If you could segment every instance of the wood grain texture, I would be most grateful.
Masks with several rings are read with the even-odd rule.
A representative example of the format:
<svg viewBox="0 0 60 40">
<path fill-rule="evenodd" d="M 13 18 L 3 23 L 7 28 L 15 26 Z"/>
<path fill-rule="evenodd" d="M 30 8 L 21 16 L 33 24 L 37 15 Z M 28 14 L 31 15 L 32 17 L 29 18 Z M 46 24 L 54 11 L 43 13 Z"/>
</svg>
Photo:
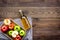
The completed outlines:
<svg viewBox="0 0 60 40">
<path fill-rule="evenodd" d="M 7 7 L 5 6 L 10 7 L 22 7 L 20 6 L 24 7 L 22 6 L 27 7 L 54 7 L 52 6 L 57 7 L 59 7 L 60 5 L 60 0 L 0 0 L 0 7 Z"/>
<path fill-rule="evenodd" d="M 18 11 L 19 9 L 23 10 L 25 15 L 30 15 L 32 17 L 33 21 L 32 24 L 33 22 L 33 27 L 32 25 L 33 29 L 33 39 L 36 40 L 60 40 L 60 7 L 0 7 L 0 19 L 2 19 L 3 17 L 3 19 L 8 17 L 9 18 L 19 18 L 19 14 Z"/>
<path fill-rule="evenodd" d="M 24 14 L 29 14 L 32 17 L 34 18 L 35 17 L 35 18 L 59 18 L 60 17 L 60 7 L 0 7 L 0 13 L 2 15 L 4 14 L 5 17 L 7 17 L 9 15 L 9 17 L 12 17 L 13 16 L 13 17 L 15 16 L 15 17 L 19 15 L 19 13 L 18 12 L 19 10 L 23 10 L 24 11 Z M 16 14 L 16 15 L 13 14 Z M 12 15 L 12 16 L 11 16 Z M 14 16 L 13 15 L 14 15 Z M 3 17 L 3 16 L 2 17 Z"/>
</svg>

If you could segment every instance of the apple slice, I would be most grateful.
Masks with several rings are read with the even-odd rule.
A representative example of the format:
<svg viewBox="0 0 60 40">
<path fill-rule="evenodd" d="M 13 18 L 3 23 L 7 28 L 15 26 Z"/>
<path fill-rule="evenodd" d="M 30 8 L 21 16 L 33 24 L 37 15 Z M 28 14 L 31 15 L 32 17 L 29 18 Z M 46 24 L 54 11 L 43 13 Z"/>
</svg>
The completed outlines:
<svg viewBox="0 0 60 40">
<path fill-rule="evenodd" d="M 19 32 L 21 30 L 20 26 L 16 26 L 15 25 L 14 30 Z"/>
<path fill-rule="evenodd" d="M 14 23 L 10 23 L 9 28 L 10 29 L 14 29 L 15 24 Z"/>
<path fill-rule="evenodd" d="M 21 39 L 20 35 L 18 35 L 13 39 L 16 40 L 21 40 Z"/>
<path fill-rule="evenodd" d="M 11 23 L 10 19 L 4 19 L 4 23 L 5 25 L 9 25 Z"/>
<path fill-rule="evenodd" d="M 12 33 L 12 37 L 15 38 L 18 34 L 18 32 L 17 31 L 13 31 Z"/>
<path fill-rule="evenodd" d="M 20 36 L 24 36 L 26 34 L 24 30 L 21 30 L 20 32 Z"/>
<path fill-rule="evenodd" d="M 11 37 L 12 35 L 13 30 L 9 30 L 11 31 L 8 31 L 8 33 Z"/>
<path fill-rule="evenodd" d="M 8 31 L 9 27 L 8 29 L 8 26 L 4 25 L 1 27 L 1 31 L 4 32 Z"/>
</svg>

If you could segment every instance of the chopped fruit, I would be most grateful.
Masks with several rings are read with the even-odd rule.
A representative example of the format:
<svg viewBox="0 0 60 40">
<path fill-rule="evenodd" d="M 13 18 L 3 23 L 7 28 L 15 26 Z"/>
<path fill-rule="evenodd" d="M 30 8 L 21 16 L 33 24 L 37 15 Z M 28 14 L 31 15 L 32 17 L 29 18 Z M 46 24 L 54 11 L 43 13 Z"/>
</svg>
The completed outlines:
<svg viewBox="0 0 60 40">
<path fill-rule="evenodd" d="M 6 27 L 5 25 L 1 27 L 1 31 L 4 32 L 5 32 L 9 29 L 7 25 Z"/>
<path fill-rule="evenodd" d="M 14 29 L 14 25 L 15 27 L 14 23 L 12 23 L 9 25 L 9 29 Z"/>
<path fill-rule="evenodd" d="M 25 31 L 23 30 L 21 30 L 20 33 L 21 36 L 24 36 L 25 35 Z"/>
<path fill-rule="evenodd" d="M 11 37 L 12 35 L 13 30 L 9 30 L 11 31 L 8 31 L 8 33 Z"/>
<path fill-rule="evenodd" d="M 1 31 L 1 26 L 0 29 Z"/>
<path fill-rule="evenodd" d="M 12 37 L 15 38 L 18 34 L 18 32 L 17 31 L 13 31 L 12 33 Z"/>
<path fill-rule="evenodd" d="M 18 35 L 13 39 L 16 40 L 21 40 L 21 39 L 20 35 Z"/>
<path fill-rule="evenodd" d="M 4 19 L 4 23 L 5 25 L 9 25 L 11 23 L 10 19 Z"/>
<path fill-rule="evenodd" d="M 15 30 L 19 32 L 21 30 L 20 26 L 15 26 L 14 29 Z"/>
</svg>

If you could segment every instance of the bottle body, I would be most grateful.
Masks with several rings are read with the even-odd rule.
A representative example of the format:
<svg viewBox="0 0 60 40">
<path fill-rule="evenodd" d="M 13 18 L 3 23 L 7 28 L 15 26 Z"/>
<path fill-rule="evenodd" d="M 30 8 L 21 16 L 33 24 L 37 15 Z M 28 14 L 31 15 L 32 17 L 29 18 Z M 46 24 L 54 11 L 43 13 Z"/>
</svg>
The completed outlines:
<svg viewBox="0 0 60 40">
<path fill-rule="evenodd" d="M 27 18 L 23 16 L 21 20 L 25 30 L 27 30 L 31 27 L 29 22 Z"/>
<path fill-rule="evenodd" d="M 23 11 L 21 10 L 19 10 L 20 15 L 23 26 L 23 28 L 27 31 L 31 26 L 27 17 L 28 16 L 25 16 Z"/>
</svg>

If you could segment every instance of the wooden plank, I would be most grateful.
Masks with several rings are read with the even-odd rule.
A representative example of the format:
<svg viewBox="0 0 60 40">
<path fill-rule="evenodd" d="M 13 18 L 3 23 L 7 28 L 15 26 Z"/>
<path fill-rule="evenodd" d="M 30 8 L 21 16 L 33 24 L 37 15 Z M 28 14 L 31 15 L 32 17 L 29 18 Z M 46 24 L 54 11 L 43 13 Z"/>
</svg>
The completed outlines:
<svg viewBox="0 0 60 40">
<path fill-rule="evenodd" d="M 52 40 L 55 39 L 56 40 L 56 38 L 59 39 L 60 37 L 60 36 L 57 35 L 60 35 L 60 20 L 35 20 L 34 18 L 33 23 L 33 31 L 34 35 L 33 33 L 34 40 L 48 40 L 46 39 Z M 52 39 L 50 39 L 50 38 L 51 38 Z"/>
<path fill-rule="evenodd" d="M 11 17 L 15 17 L 15 16 L 18 17 L 19 13 L 18 12 L 20 8 L 22 10 L 24 11 L 24 14 L 26 14 L 26 15 L 28 14 L 29 15 L 33 18 L 40 18 L 41 19 L 41 18 L 45 18 L 48 19 L 48 18 L 59 18 L 60 17 L 60 7 L 0 7 L 0 15 L 3 15 L 3 14 L 6 15 L 6 18 L 9 15 L 9 17 L 11 16 Z M 15 14 L 15 15 L 14 14 Z M 12 15 L 12 16 L 11 15 Z M 14 15 L 14 16 L 13 15 Z"/>
<path fill-rule="evenodd" d="M 7 6 L 12 7 L 22 7 L 20 6 L 24 7 L 22 6 L 29 7 L 54 7 L 52 6 L 57 7 L 59 7 L 60 5 L 60 1 L 58 0 L 1 0 L 0 3 L 0 7 L 7 7 L 5 6 L 9 7 Z"/>
</svg>

